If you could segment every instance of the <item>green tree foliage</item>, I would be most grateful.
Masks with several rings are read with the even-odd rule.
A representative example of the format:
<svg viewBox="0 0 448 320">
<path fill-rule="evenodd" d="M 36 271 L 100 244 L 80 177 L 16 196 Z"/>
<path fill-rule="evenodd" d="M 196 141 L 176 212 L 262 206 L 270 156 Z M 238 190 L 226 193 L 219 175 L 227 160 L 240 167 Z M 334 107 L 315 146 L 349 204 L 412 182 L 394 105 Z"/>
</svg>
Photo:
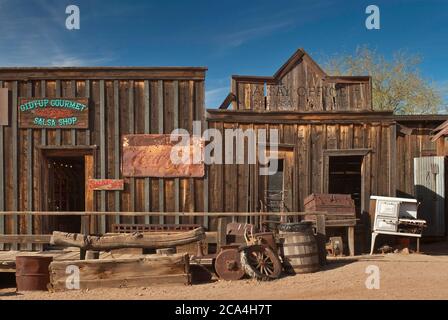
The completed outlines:
<svg viewBox="0 0 448 320">
<path fill-rule="evenodd" d="M 372 85 L 373 105 L 375 110 L 392 110 L 397 114 L 432 114 L 444 111 L 442 94 L 433 83 L 423 78 L 420 73 L 418 68 L 421 62 L 421 58 L 416 55 L 410 55 L 405 52 L 400 51 L 395 53 L 392 59 L 388 60 L 382 55 L 378 54 L 376 50 L 372 50 L 367 47 L 359 47 L 354 55 L 344 55 L 335 57 L 327 58 L 324 67 L 328 74 L 333 75 L 370 75 L 372 78 Z"/>
</svg>

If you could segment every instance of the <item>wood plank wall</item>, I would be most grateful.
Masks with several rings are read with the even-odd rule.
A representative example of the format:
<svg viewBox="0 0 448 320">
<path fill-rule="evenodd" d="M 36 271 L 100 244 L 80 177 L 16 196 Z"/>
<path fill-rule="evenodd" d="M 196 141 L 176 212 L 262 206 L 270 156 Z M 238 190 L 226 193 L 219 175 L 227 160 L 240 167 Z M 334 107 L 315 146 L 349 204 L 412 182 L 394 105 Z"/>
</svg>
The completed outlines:
<svg viewBox="0 0 448 320">
<path fill-rule="evenodd" d="M 337 119 L 329 123 L 323 121 L 319 123 L 302 123 L 272 124 L 268 120 L 263 124 L 238 123 L 238 117 L 234 116 L 234 121 L 228 120 L 213 120 L 213 116 L 208 119 L 208 126 L 222 132 L 226 129 L 237 128 L 244 130 L 249 128 L 258 129 L 275 129 L 279 130 L 280 145 L 293 146 L 295 164 L 293 182 L 295 190 L 293 190 L 293 210 L 303 210 L 303 199 L 311 193 L 321 193 L 324 189 L 324 150 L 351 150 L 370 149 L 363 163 L 364 199 L 368 199 L 373 195 L 393 195 L 390 186 L 394 176 L 393 168 L 390 164 L 395 158 L 391 151 L 390 139 L 394 140 L 393 131 L 395 124 L 389 121 L 381 122 L 357 122 L 349 123 L 345 122 L 337 123 Z M 220 165 L 214 164 L 209 167 L 210 200 L 210 211 L 236 211 L 240 212 L 249 211 L 259 211 L 260 207 L 259 200 L 263 197 L 258 165 Z M 363 210 L 368 212 L 368 200 L 364 204 Z"/>
<path fill-rule="evenodd" d="M 28 80 L 0 80 L 0 87 L 9 88 L 12 94 L 12 125 L 0 128 L 0 210 L 12 211 L 17 210 L 43 210 L 41 165 L 42 157 L 41 146 L 97 146 L 95 154 L 95 174 L 97 178 L 121 178 L 120 168 L 121 156 L 121 136 L 130 133 L 170 133 L 174 128 L 181 127 L 191 131 L 194 119 L 205 122 L 204 109 L 204 77 L 193 77 L 190 81 L 183 72 L 179 78 L 157 79 L 153 77 L 146 79 L 128 80 L 121 77 L 117 79 L 84 79 L 48 78 Z M 209 204 L 204 199 L 204 179 L 124 179 L 127 186 L 123 192 L 100 192 L 95 194 L 95 211 L 203 211 Z M 22 96 L 33 97 L 90 97 L 90 130 L 19 129 L 17 123 L 17 98 Z M 32 222 L 29 217 L 8 216 L 0 219 L 0 233 L 13 234 L 43 233 L 45 220 L 35 216 Z M 119 222 L 131 222 L 129 218 L 110 217 L 97 219 L 98 231 L 110 230 L 111 224 Z M 201 218 L 190 218 L 188 222 L 205 223 L 207 219 Z M 141 217 L 134 221 L 140 223 L 150 222 L 148 217 Z M 167 223 L 173 223 L 178 220 L 174 218 L 167 218 Z M 155 224 L 160 222 L 153 218 Z"/>
<path fill-rule="evenodd" d="M 370 195 L 393 195 L 395 190 L 413 194 L 412 159 L 434 149 L 437 155 L 447 155 L 445 145 L 439 142 L 435 144 L 429 141 L 429 130 L 440 123 L 417 126 L 411 135 L 402 135 L 393 121 L 368 120 L 360 118 L 355 121 L 332 119 L 291 121 L 270 121 L 268 114 L 265 122 L 259 120 L 241 122 L 241 118 L 230 116 L 223 120 L 209 117 L 205 123 L 204 102 L 204 80 L 138 78 L 131 80 L 120 78 L 114 79 L 93 77 L 89 79 L 45 78 L 29 80 L 4 80 L 0 79 L 0 87 L 9 88 L 12 96 L 12 122 L 10 126 L 0 127 L 0 165 L 0 209 L 9 211 L 20 210 L 42 210 L 42 154 L 39 146 L 98 146 L 95 153 L 95 177 L 121 178 L 120 168 L 121 154 L 121 135 L 132 133 L 168 133 L 176 127 L 184 128 L 192 132 L 192 120 L 199 120 L 209 127 L 224 133 L 224 129 L 279 129 L 280 144 L 294 146 L 293 210 L 303 210 L 303 200 L 308 194 L 324 190 L 324 150 L 339 150 L 370 149 L 363 164 L 364 199 L 369 199 Z M 251 212 L 258 211 L 263 181 L 258 175 L 259 165 L 238 164 L 230 165 L 213 164 L 208 166 L 205 179 L 127 179 L 125 192 L 108 192 L 96 194 L 95 210 L 116 211 L 206 211 L 217 212 L 226 211 Z M 19 129 L 17 125 L 17 100 L 18 96 L 41 97 L 90 97 L 90 130 Z M 217 227 L 215 219 L 182 217 L 169 217 L 164 220 L 157 217 L 121 218 L 116 216 L 95 221 L 100 230 L 110 230 L 111 224 L 119 222 L 156 223 L 201 223 L 213 230 Z M 41 233 L 45 229 L 46 219 L 34 217 L 31 225 L 28 217 L 8 216 L 0 220 L 0 233 Z M 364 210 L 368 212 L 368 202 L 364 201 Z M 223 156 L 230 151 L 222 149 Z"/>
<path fill-rule="evenodd" d="M 371 85 L 369 77 L 328 77 L 316 64 L 306 59 L 298 61 L 296 65 L 292 66 L 291 70 L 278 79 L 273 78 L 235 76 L 232 79 L 232 93 L 237 97 L 233 104 L 233 110 L 270 111 L 298 111 L 302 112 L 325 111 L 361 111 L 372 110 Z"/>
</svg>

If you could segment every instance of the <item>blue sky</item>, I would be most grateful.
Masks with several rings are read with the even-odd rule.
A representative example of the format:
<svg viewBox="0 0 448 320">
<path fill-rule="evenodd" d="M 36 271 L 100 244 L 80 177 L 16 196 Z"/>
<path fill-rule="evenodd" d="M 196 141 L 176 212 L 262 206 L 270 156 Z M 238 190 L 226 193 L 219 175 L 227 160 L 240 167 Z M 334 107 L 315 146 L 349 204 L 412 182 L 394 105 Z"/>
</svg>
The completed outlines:
<svg viewBox="0 0 448 320">
<path fill-rule="evenodd" d="M 355 0 L 336 1 L 264 0 L 161 0 L 157 1 L 77 0 L 0 0 L 0 66 L 174 66 L 205 66 L 209 68 L 206 85 L 207 107 L 218 107 L 229 91 L 230 75 L 235 74 L 272 75 L 298 47 L 304 48 L 317 62 L 323 62 L 327 56 L 354 52 L 357 46 L 367 45 L 388 56 L 400 48 L 419 55 L 424 59 L 420 70 L 426 78 L 435 82 L 448 100 L 448 0 L 371 1 Z M 71 4 L 79 5 L 81 13 L 81 30 L 70 31 L 65 28 L 65 8 Z M 365 25 L 365 8 L 370 4 L 377 4 L 381 11 L 381 30 L 366 30 Z"/>
</svg>

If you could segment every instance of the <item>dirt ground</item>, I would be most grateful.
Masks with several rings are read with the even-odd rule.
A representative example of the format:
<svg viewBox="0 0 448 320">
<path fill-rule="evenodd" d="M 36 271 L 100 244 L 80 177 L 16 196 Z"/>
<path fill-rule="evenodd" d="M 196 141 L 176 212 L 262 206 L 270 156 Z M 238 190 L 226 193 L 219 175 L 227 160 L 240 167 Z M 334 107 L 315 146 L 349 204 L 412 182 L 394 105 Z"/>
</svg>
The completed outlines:
<svg viewBox="0 0 448 320">
<path fill-rule="evenodd" d="M 251 280 L 243 280 L 231 282 L 223 281 L 217 281 L 212 283 L 188 286 L 168 286 L 145 288 L 116 289 L 62 292 L 57 293 L 41 292 L 16 293 L 14 288 L 0 289 L 0 299 L 34 299 L 59 300 L 84 299 L 91 300 L 142 299 L 173 299 L 177 300 L 222 299 L 238 300 L 243 299 L 255 300 L 274 299 L 391 299 L 448 299 L 448 244 L 426 247 L 426 254 L 392 254 L 368 256 L 348 257 L 331 261 L 322 271 L 312 274 L 289 276 L 270 282 L 258 282 Z M 367 289 L 365 283 L 368 276 L 365 269 L 371 265 L 378 266 L 380 271 L 380 289 Z"/>
</svg>

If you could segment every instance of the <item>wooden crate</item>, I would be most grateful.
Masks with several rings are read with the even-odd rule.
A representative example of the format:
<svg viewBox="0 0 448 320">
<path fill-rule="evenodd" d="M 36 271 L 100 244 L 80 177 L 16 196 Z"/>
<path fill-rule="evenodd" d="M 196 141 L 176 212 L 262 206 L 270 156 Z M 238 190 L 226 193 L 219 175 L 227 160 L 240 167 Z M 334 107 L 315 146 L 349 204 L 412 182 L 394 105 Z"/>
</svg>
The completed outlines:
<svg viewBox="0 0 448 320">
<path fill-rule="evenodd" d="M 350 195 L 342 194 L 312 194 L 305 198 L 304 202 L 304 206 L 305 212 L 318 211 L 327 212 L 326 218 L 327 226 L 338 225 L 338 221 L 344 220 L 356 221 L 356 213 L 355 204 L 353 200 Z M 314 220 L 316 217 L 309 215 L 311 216 L 305 216 L 305 220 Z"/>
</svg>

